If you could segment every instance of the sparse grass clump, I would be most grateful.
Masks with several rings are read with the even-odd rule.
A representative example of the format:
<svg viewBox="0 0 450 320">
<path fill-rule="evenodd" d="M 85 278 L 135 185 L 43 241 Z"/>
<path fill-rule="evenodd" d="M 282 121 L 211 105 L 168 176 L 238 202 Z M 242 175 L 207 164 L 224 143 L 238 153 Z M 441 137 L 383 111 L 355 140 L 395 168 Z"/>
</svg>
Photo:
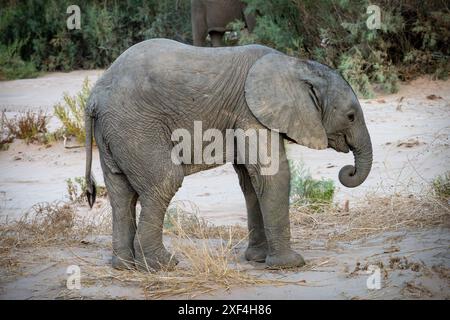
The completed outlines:
<svg viewBox="0 0 450 320">
<path fill-rule="evenodd" d="M 312 178 L 310 173 L 304 167 L 301 163 L 290 161 L 291 181 L 291 191 L 290 198 L 293 205 L 307 206 L 316 211 L 322 210 L 324 206 L 328 206 L 332 204 L 335 189 L 334 182 L 329 179 L 321 179 L 319 180 Z"/>
<path fill-rule="evenodd" d="M 338 241 L 351 241 L 361 239 L 384 232 L 408 229 L 420 229 L 436 227 L 450 228 L 450 204 L 432 195 L 414 195 L 404 196 L 400 195 L 384 196 L 369 195 L 361 202 L 352 207 L 348 211 L 336 206 L 329 206 L 323 212 L 317 213 L 305 207 L 295 207 L 291 209 L 291 223 L 296 231 L 294 237 L 307 241 L 318 239 L 324 240 L 328 245 Z M 294 226 L 302 226 L 298 229 Z"/>
<path fill-rule="evenodd" d="M 25 140 L 28 143 L 38 141 L 46 143 L 48 131 L 47 127 L 50 117 L 41 110 L 37 112 L 29 111 L 20 113 L 11 119 L 7 119 L 4 115 L 3 126 L 3 134 L 7 138 L 1 140 L 7 142 L 5 143 L 10 143 L 16 138 Z"/>
<path fill-rule="evenodd" d="M 434 194 L 439 198 L 446 200 L 450 200 L 450 172 L 447 172 L 447 173 L 441 176 L 436 177 L 432 183 L 432 189 Z"/>
<path fill-rule="evenodd" d="M 171 204 L 166 213 L 164 224 L 164 230 L 166 234 L 179 235 L 181 226 L 183 234 L 199 239 L 209 239 L 213 238 L 220 239 L 227 238 L 231 236 L 243 239 L 248 236 L 247 228 L 238 225 L 230 226 L 217 226 L 198 216 L 198 208 L 191 201 L 176 201 Z"/>
<path fill-rule="evenodd" d="M 62 134 L 66 136 L 74 136 L 79 143 L 85 143 L 84 113 L 86 105 L 91 89 L 88 78 L 84 79 L 81 91 L 74 96 L 70 96 L 69 94 L 65 93 L 63 98 L 64 102 L 56 104 L 54 107 L 54 112 L 57 117 L 62 123 Z"/>
<path fill-rule="evenodd" d="M 18 220 L 8 221 L 8 220 L 0 222 L 0 248 L 11 250 L 14 248 L 46 246 L 61 243 L 75 243 L 80 241 L 90 234 L 99 234 L 111 231 L 110 221 L 105 215 L 97 213 L 94 217 L 80 217 L 72 203 L 56 202 L 54 203 L 39 203 L 35 205 Z"/>
</svg>

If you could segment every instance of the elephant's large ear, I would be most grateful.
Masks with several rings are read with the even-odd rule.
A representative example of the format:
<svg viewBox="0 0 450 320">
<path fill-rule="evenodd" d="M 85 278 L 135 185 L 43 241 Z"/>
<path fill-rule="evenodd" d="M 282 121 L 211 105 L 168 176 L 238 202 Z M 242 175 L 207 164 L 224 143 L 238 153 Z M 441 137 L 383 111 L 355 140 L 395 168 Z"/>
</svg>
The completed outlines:
<svg viewBox="0 0 450 320">
<path fill-rule="evenodd" d="M 328 142 L 325 130 L 322 124 L 322 109 L 317 87 L 326 81 L 311 70 L 312 66 L 307 62 L 280 54 L 270 53 L 257 60 L 248 73 L 245 85 L 245 95 L 247 103 L 252 112 L 263 125 L 273 130 L 277 129 L 299 144 L 316 149 L 323 149 L 327 147 Z"/>
</svg>

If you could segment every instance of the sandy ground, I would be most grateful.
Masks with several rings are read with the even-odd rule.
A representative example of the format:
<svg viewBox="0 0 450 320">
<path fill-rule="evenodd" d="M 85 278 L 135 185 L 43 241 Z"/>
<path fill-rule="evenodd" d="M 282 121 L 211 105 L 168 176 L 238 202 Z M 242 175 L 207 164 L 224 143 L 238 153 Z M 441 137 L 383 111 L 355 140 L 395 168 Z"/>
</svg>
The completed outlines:
<svg viewBox="0 0 450 320">
<path fill-rule="evenodd" d="M 243 260 L 244 244 L 237 248 L 238 263 L 234 267 L 248 272 L 257 277 L 288 282 L 284 285 L 234 286 L 226 290 L 220 289 L 204 294 L 193 292 L 187 295 L 164 296 L 171 299 L 300 299 L 450 299 L 449 267 L 450 257 L 448 250 L 450 239 L 449 229 L 436 229 L 428 232 L 401 232 L 389 233 L 359 241 L 339 244 L 331 250 L 309 243 L 300 243 L 294 239 L 293 247 L 307 257 L 307 263 L 318 265 L 306 271 L 288 271 L 266 270 L 263 265 L 255 263 L 251 264 Z M 0 282 L 0 299 L 146 299 L 148 292 L 138 284 L 116 280 L 114 276 L 102 278 L 87 271 L 93 266 L 108 269 L 110 264 L 110 237 L 98 237 L 88 244 L 68 247 L 49 247 L 41 249 L 23 250 L 19 255 L 24 263 L 20 276 Z M 67 269 L 71 265 L 80 266 L 81 276 L 81 290 L 67 290 L 66 283 L 68 278 Z M 374 273 L 367 270 L 368 266 L 380 266 L 380 289 L 368 290 L 367 281 Z"/>
<path fill-rule="evenodd" d="M 450 126 L 450 81 L 432 81 L 424 77 L 402 86 L 397 94 L 380 96 L 375 99 L 361 101 L 374 149 L 374 162 L 371 174 L 363 185 L 355 189 L 348 189 L 340 185 L 337 179 L 339 169 L 344 165 L 354 163 L 351 154 L 341 154 L 331 150 L 318 151 L 295 145 L 288 144 L 288 158 L 303 162 L 313 176 L 333 179 L 338 187 L 335 198 L 338 204 L 350 199 L 350 206 L 362 199 L 365 194 L 384 194 L 420 192 L 435 177 L 450 170 L 450 150 L 449 146 Z M 388 260 L 391 254 L 383 253 L 390 240 L 398 236 L 396 244 L 401 248 L 399 255 L 411 252 L 411 259 L 426 263 L 428 267 L 439 265 L 450 267 L 449 234 L 448 229 L 408 232 L 398 235 L 384 234 L 360 243 L 342 243 L 335 251 L 310 249 L 301 244 L 295 244 L 309 259 L 324 259 L 330 261 L 317 270 L 299 273 L 291 272 L 270 273 L 270 276 L 305 280 L 318 285 L 308 286 L 255 287 L 215 293 L 202 298 L 329 298 L 403 298 L 405 283 L 419 279 L 432 292 L 419 298 L 445 298 L 450 296 L 448 278 L 443 280 L 431 272 L 421 271 L 390 270 L 389 283 L 383 290 L 369 291 L 365 284 L 368 275 L 363 272 L 351 274 L 357 261 L 364 263 L 373 262 L 377 259 Z M 48 147 L 15 141 L 7 151 L 0 152 L 0 216 L 18 218 L 36 202 L 67 200 L 67 190 L 66 179 L 84 175 L 84 149 L 65 149 L 60 142 Z M 197 205 L 200 215 L 215 224 L 245 224 L 246 218 L 244 199 L 232 166 L 227 165 L 187 177 L 174 200 L 189 200 Z M 48 249 L 58 258 L 43 260 L 38 257 L 50 257 L 45 250 L 34 252 L 37 263 L 28 265 L 22 276 L 15 280 L 2 281 L 0 298 L 56 298 L 62 293 L 66 266 L 74 259 L 73 251 L 87 261 L 106 264 L 110 258 L 109 246 L 97 245 L 95 250 L 85 247 Z M 42 109 L 51 113 L 53 104 L 61 100 L 64 91 L 74 95 L 81 87 L 82 81 L 87 76 L 93 83 L 102 70 L 50 74 L 36 79 L 0 82 L 0 110 L 5 110 L 8 117 L 20 111 Z M 116 284 L 83 288 L 79 294 L 84 297 L 103 297 L 142 298 L 143 294 L 138 287 L 127 287 Z M 94 159 L 94 173 L 98 181 L 102 183 L 98 154 L 95 150 Z M 54 129 L 60 125 L 54 117 L 49 128 Z M 107 243 L 111 239 L 101 239 Z"/>
</svg>

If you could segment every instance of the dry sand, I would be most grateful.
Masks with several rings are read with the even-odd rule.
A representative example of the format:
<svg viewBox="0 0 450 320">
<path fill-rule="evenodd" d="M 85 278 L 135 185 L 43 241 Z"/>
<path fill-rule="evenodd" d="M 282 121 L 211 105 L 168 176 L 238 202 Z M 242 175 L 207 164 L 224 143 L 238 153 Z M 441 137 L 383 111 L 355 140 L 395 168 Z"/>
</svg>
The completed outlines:
<svg viewBox="0 0 450 320">
<path fill-rule="evenodd" d="M 335 198 L 338 204 L 350 199 L 350 208 L 361 200 L 365 194 L 384 194 L 421 192 L 434 177 L 450 170 L 450 81 L 433 81 L 424 77 L 402 86 L 397 94 L 380 96 L 375 99 L 361 101 L 374 149 L 374 162 L 371 174 L 363 185 L 355 189 L 348 189 L 340 185 L 337 179 L 338 171 L 342 166 L 353 162 L 351 154 L 341 154 L 332 150 L 318 151 L 295 145 L 288 144 L 288 158 L 303 161 L 313 176 L 333 179 L 338 187 Z M 307 249 L 300 244 L 295 244 L 308 259 L 330 260 L 317 270 L 301 272 L 271 272 L 266 276 L 305 280 L 318 285 L 242 288 L 200 296 L 204 298 L 373 298 L 403 298 L 409 296 L 417 298 L 446 298 L 450 296 L 448 278 L 440 278 L 432 273 L 397 270 L 390 271 L 389 282 L 381 291 L 369 291 L 365 284 L 368 275 L 361 272 L 349 275 L 358 261 L 362 263 L 379 259 L 389 260 L 389 254 L 382 254 L 391 237 L 400 235 L 395 244 L 401 249 L 396 255 L 410 255 L 413 260 L 425 262 L 427 266 L 440 265 L 448 269 L 450 265 L 448 228 L 391 234 L 381 234 L 365 241 L 354 243 L 342 243 L 334 250 Z M 82 176 L 84 171 L 84 149 L 65 149 L 60 142 L 48 148 L 40 145 L 28 145 L 16 140 L 7 151 L 0 152 L 0 215 L 18 218 L 33 204 L 44 201 L 67 200 L 66 179 Z M 101 298 L 144 298 L 140 287 L 115 283 L 88 285 L 79 292 L 68 294 L 64 289 L 66 266 L 91 262 L 107 264 L 110 257 L 109 245 L 96 245 L 86 247 L 33 249 L 33 263 L 27 264 L 21 276 L 14 279 L 2 279 L 0 298 L 78 297 Z M 244 199 L 239 187 L 237 177 L 231 165 L 226 165 L 187 177 L 174 199 L 194 202 L 201 216 L 218 225 L 245 224 L 246 219 Z M 51 74 L 35 79 L 0 82 L 0 109 L 5 110 L 8 117 L 20 111 L 42 109 L 52 113 L 52 105 L 61 100 L 63 92 L 76 93 L 87 75 L 93 83 L 101 72 L 101 70 Z M 96 150 L 94 156 L 94 173 L 101 184 L 101 171 Z M 52 118 L 51 128 L 58 128 L 59 122 Z M 424 285 L 431 293 L 416 288 Z M 110 238 L 104 236 L 102 244 L 110 242 Z M 250 264 L 240 261 L 247 268 L 251 268 Z"/>
</svg>

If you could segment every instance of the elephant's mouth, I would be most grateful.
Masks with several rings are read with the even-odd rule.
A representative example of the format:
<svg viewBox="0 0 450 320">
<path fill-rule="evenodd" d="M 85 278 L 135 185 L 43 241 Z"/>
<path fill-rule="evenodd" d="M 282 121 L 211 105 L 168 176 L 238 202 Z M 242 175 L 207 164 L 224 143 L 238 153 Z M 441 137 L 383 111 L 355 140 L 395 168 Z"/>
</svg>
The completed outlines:
<svg viewBox="0 0 450 320">
<path fill-rule="evenodd" d="M 336 134 L 336 135 L 332 135 L 328 137 L 328 147 L 330 147 L 334 149 L 339 152 L 346 153 L 347 153 L 352 149 L 350 145 L 348 143 L 344 134 Z"/>
</svg>

